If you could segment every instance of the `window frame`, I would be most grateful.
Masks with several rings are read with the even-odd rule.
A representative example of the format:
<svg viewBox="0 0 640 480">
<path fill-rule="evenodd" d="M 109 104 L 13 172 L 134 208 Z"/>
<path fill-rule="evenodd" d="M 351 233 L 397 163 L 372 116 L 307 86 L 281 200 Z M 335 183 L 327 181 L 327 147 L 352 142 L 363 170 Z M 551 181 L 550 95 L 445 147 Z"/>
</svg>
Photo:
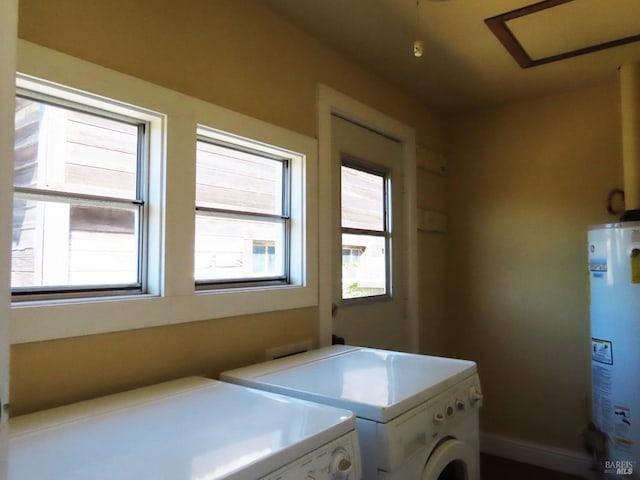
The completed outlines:
<svg viewBox="0 0 640 480">
<path fill-rule="evenodd" d="M 259 143 L 247 138 L 242 139 L 240 144 L 237 137 L 221 131 L 200 126 L 198 130 L 196 141 L 232 150 L 251 154 L 268 160 L 282 162 L 282 172 L 281 214 L 274 214 L 228 209 L 198 205 L 197 195 L 195 203 L 195 214 L 215 218 L 226 218 L 240 220 L 273 222 L 281 225 L 284 230 L 283 237 L 283 256 L 282 275 L 268 276 L 195 280 L 195 291 L 203 291 L 220 289 L 282 285 L 287 285 L 291 283 L 291 261 L 290 257 L 291 247 L 291 171 L 290 164 L 292 160 L 285 151 L 271 145 L 267 148 Z"/>
<path fill-rule="evenodd" d="M 36 88 L 44 93 L 63 91 L 65 97 L 72 101 L 80 98 L 89 105 L 100 107 L 106 104 L 114 111 L 147 119 L 150 123 L 149 219 L 148 290 L 146 294 L 11 303 L 10 342 L 14 344 L 155 327 L 313 307 L 318 307 L 318 154 L 318 142 L 316 138 L 233 111 L 215 104 L 19 39 L 18 44 L 17 84 L 30 89 Z M 194 288 L 193 265 L 195 174 L 195 138 L 199 125 L 210 125 L 237 138 L 238 142 L 248 138 L 265 147 L 274 145 L 291 156 L 291 283 L 286 285 L 231 288 L 196 292 Z"/>
<path fill-rule="evenodd" d="M 137 264 L 136 283 L 127 283 L 57 286 L 53 285 L 20 287 L 11 286 L 11 298 L 13 302 L 23 302 L 68 299 L 78 299 L 111 296 L 144 294 L 148 292 L 147 271 L 149 202 L 147 200 L 149 189 L 149 120 L 110 110 L 110 104 L 90 105 L 91 94 L 77 94 L 73 100 L 69 99 L 64 89 L 49 86 L 48 91 L 43 93 L 45 82 L 38 82 L 28 86 L 16 86 L 16 97 L 72 112 L 76 112 L 123 123 L 137 127 L 135 199 L 93 194 L 87 194 L 42 188 L 17 186 L 13 183 L 13 199 L 31 200 L 67 204 L 70 208 L 74 206 L 110 206 L 114 208 L 135 212 L 137 236 Z M 89 102 L 84 104 L 83 98 Z"/>
<path fill-rule="evenodd" d="M 342 297 L 341 301 L 344 305 L 376 302 L 383 301 L 393 298 L 392 251 L 392 202 L 392 189 L 390 170 L 381 165 L 375 165 L 344 153 L 341 158 L 341 166 L 380 177 L 382 178 L 383 192 L 383 230 L 378 230 L 348 227 L 342 226 L 342 213 L 340 217 L 340 237 L 346 234 L 384 238 L 385 258 L 385 293 L 374 295 L 369 295 L 348 298 Z M 344 279 L 341 272 L 341 282 L 344 286 Z M 347 248 L 354 248 L 350 243 Z M 341 183 L 341 199 L 342 197 L 342 181 Z M 343 245 L 341 240 L 341 250 Z"/>
</svg>

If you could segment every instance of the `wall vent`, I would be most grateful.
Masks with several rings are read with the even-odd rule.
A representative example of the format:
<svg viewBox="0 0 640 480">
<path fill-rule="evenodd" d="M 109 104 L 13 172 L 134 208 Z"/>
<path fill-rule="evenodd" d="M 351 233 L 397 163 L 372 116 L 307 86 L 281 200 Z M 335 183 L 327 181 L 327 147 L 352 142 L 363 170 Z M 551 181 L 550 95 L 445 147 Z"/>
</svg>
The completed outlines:
<svg viewBox="0 0 640 480">
<path fill-rule="evenodd" d="M 286 357 L 311 350 L 313 346 L 311 339 L 297 343 L 284 345 L 266 349 L 265 354 L 266 360 L 272 360 L 280 358 Z"/>
</svg>

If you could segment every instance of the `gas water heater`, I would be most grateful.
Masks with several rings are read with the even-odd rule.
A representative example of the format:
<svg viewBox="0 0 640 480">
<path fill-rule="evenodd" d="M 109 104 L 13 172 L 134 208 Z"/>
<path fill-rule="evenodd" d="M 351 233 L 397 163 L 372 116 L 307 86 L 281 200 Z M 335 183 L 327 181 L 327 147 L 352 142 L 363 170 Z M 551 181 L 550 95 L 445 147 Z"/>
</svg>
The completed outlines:
<svg viewBox="0 0 640 480">
<path fill-rule="evenodd" d="M 631 475 L 623 478 L 639 478 L 640 462 L 640 220 L 591 227 L 588 235 L 591 294 L 591 339 L 593 406 L 593 419 L 596 427 L 607 436 L 607 450 L 602 467 L 606 473 Z"/>
</svg>

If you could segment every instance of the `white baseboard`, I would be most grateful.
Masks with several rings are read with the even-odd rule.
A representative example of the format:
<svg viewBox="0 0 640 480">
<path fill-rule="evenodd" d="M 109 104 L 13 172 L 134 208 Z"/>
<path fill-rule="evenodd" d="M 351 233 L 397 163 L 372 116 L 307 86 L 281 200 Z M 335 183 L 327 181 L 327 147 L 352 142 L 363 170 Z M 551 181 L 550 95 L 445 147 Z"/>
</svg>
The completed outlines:
<svg viewBox="0 0 640 480">
<path fill-rule="evenodd" d="M 580 476 L 590 480 L 600 478 L 598 474 L 590 470 L 590 460 L 586 453 L 562 449 L 489 433 L 480 433 L 480 450 L 484 453 L 509 459 L 523 463 L 529 464 L 564 473 Z"/>
</svg>

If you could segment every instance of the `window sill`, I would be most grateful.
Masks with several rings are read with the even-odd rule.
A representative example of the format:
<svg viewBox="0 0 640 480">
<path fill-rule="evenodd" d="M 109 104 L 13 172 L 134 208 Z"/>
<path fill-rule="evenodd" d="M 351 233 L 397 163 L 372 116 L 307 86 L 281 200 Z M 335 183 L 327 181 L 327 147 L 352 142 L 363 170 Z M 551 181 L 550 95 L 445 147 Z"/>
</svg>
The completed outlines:
<svg viewBox="0 0 640 480">
<path fill-rule="evenodd" d="M 32 300 L 26 300 L 12 301 L 11 306 L 12 310 L 16 310 L 24 308 L 47 307 L 55 307 L 60 305 L 81 304 L 93 304 L 105 302 L 116 302 L 136 300 L 151 298 L 159 298 L 159 295 L 149 294 L 139 294 L 108 295 L 91 297 L 61 298 L 44 299 Z"/>
<path fill-rule="evenodd" d="M 26 302 L 16 302 L 11 307 L 11 343 L 16 344 L 160 326 L 284 310 L 317 306 L 317 291 L 309 286 L 291 285 L 257 287 L 241 289 L 202 291 L 188 295 L 164 297 L 153 295 L 138 295 Z"/>
</svg>

